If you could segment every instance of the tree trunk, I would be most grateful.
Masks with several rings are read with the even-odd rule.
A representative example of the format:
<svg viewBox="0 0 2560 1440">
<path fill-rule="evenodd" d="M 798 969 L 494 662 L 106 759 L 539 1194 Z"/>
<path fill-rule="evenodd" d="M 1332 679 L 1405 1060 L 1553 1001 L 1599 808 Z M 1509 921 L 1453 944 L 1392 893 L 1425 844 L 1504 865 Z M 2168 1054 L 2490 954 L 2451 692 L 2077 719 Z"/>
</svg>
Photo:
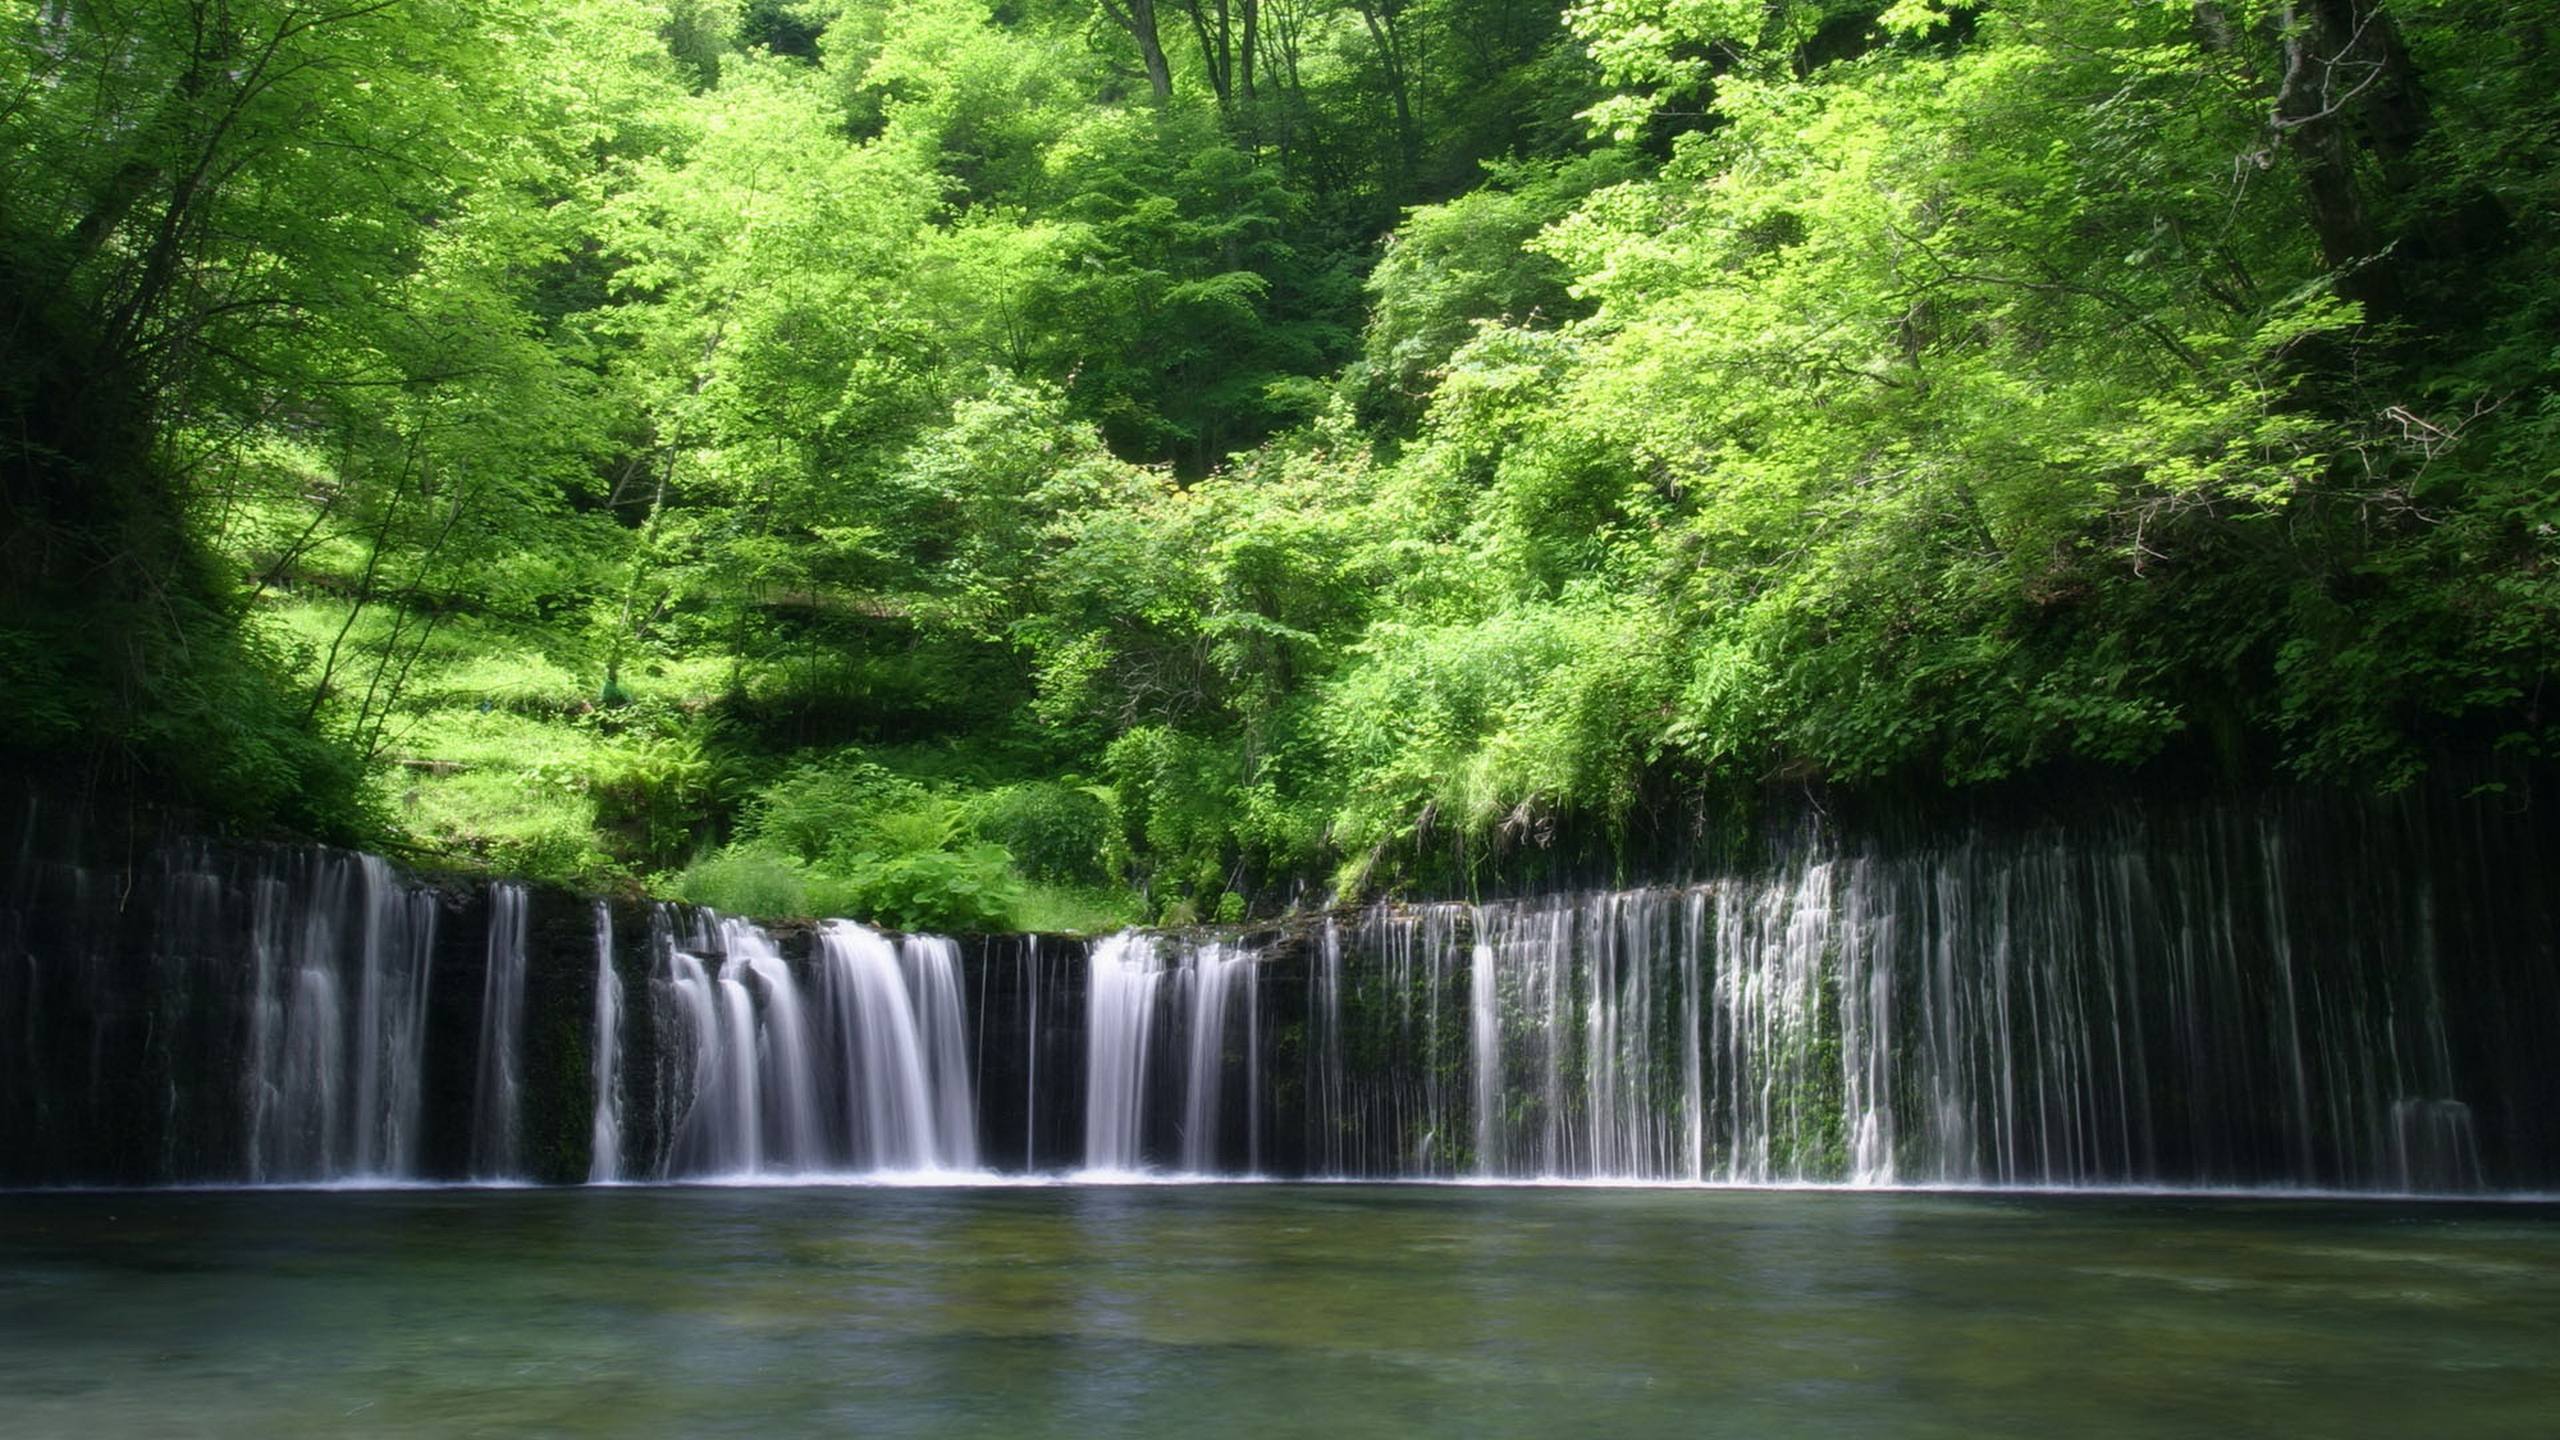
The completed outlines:
<svg viewBox="0 0 2560 1440">
<path fill-rule="evenodd" d="M 2302 170 L 2307 216 L 2325 264 L 2338 274 L 2341 291 L 2379 313 L 2391 310 L 2400 298 L 2396 275 L 2375 220 L 2368 187 L 2377 184 L 2384 197 L 2408 184 L 2406 161 L 2429 124 L 2426 103 L 2405 48 L 2387 12 L 2374 0 L 2304 0 L 2279 11 L 2282 75 L 2270 120 L 2279 144 L 2291 152 Z M 2359 174 L 2361 160 L 2372 161 L 2372 179 Z"/>
<path fill-rule="evenodd" d="M 1159 105 L 1171 98 L 1171 86 L 1169 66 L 1161 42 L 1154 0 L 1104 0 L 1100 0 L 1105 13 L 1131 37 L 1137 46 L 1148 77 L 1153 98 Z"/>
<path fill-rule="evenodd" d="M 1232 121 L 1234 112 L 1232 21 L 1226 0 L 1181 0 L 1190 20 L 1203 61 L 1203 66 L 1222 114 Z"/>
<path fill-rule="evenodd" d="M 1411 98 L 1408 52 L 1399 22 L 1400 0 L 1356 0 L 1358 9 L 1376 47 L 1388 85 L 1397 122 L 1402 178 L 1409 183 L 1420 164 L 1420 138 Z"/>
<path fill-rule="evenodd" d="M 1240 12 L 1240 43 L 1237 54 L 1238 70 L 1238 90 L 1249 112 L 1255 101 L 1255 68 L 1258 38 L 1259 0 L 1242 0 Z"/>
</svg>

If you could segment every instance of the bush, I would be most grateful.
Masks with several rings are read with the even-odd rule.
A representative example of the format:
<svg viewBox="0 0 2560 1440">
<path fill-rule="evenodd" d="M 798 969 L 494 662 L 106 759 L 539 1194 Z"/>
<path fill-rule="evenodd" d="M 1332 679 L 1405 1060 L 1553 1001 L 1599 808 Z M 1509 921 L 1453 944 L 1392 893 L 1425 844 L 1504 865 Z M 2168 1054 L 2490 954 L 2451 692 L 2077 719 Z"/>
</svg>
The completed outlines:
<svg viewBox="0 0 2560 1440">
<path fill-rule="evenodd" d="M 1006 848 L 1022 875 L 1036 881 L 1068 885 L 1096 886 L 1108 878 L 1106 859 L 1114 818 L 1110 808 L 1092 791 L 1046 781 L 1011 785 L 979 796 L 968 805 L 971 827 L 980 838 Z"/>
<path fill-rule="evenodd" d="M 1022 893 L 1003 847 L 983 843 L 956 850 L 920 850 L 886 854 L 860 853 L 845 857 L 839 872 L 818 882 L 811 895 L 827 910 L 899 930 L 985 933 L 1011 930 Z"/>
<path fill-rule="evenodd" d="M 761 917 L 795 917 L 809 914 L 808 887 L 800 868 L 787 857 L 749 846 L 733 846 L 689 864 L 675 879 L 673 890 L 684 901 L 738 915 Z"/>
<path fill-rule="evenodd" d="M 745 807 L 745 829 L 749 835 L 802 860 L 816 862 L 851 841 L 860 842 L 863 832 L 885 815 L 914 807 L 925 796 L 917 784 L 857 755 L 850 759 L 799 764 L 755 793 Z"/>
<path fill-rule="evenodd" d="M 597 760 L 588 780 L 597 825 L 619 837 L 628 853 L 647 864 L 662 865 L 681 857 L 711 827 L 730 788 L 730 771 L 703 728 L 696 727 L 671 737 L 654 738 L 608 750 Z"/>
<path fill-rule="evenodd" d="M 494 837 L 489 844 L 488 861 L 493 871 L 586 890 L 613 888 L 628 881 L 630 874 L 594 844 L 594 834 L 582 824 L 568 823 L 542 826 L 517 835 Z"/>
<path fill-rule="evenodd" d="M 1156 725 L 1135 728 L 1112 743 L 1105 755 L 1126 815 L 1153 861 L 1153 889 L 1213 898 L 1223 887 L 1229 867 L 1229 828 L 1235 779 L 1233 749 L 1210 740 Z"/>
</svg>

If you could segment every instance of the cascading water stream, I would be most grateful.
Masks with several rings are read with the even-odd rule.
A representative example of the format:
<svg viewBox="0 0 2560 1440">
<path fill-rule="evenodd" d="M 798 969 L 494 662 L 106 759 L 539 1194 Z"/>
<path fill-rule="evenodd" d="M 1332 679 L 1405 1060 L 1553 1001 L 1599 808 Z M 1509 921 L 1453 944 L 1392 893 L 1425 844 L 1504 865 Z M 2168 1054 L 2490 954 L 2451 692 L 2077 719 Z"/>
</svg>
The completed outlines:
<svg viewBox="0 0 2560 1440">
<path fill-rule="evenodd" d="M 1148 1057 L 1153 1035 L 1156 1003 L 1165 976 L 1153 938 L 1125 931 L 1098 942 L 1091 953 L 1088 970 L 1086 1169 L 1103 1173 L 1132 1173 L 1143 1169 L 1148 1092 Z"/>
<path fill-rule="evenodd" d="M 1247 1175 L 1259 1176 L 1264 1172 L 1264 1113 L 1261 1000 L 1263 967 L 1250 956 L 1246 962 L 1246 1032 L 1245 1075 L 1247 1080 L 1246 1111 L 1248 1124 Z"/>
<path fill-rule="evenodd" d="M 1174 1079 L 1169 1150 L 1176 1173 L 1195 1176 L 1261 1172 L 1266 1123 L 1261 994 L 1263 956 L 1217 939 L 1168 952 L 1157 938 L 1124 931 L 1095 945 L 1088 964 L 1086 1170 L 1101 1176 L 1148 1170 L 1158 1138 L 1149 1129 L 1157 1113 L 1152 1092 L 1161 1074 Z M 1157 1065 L 1160 1025 L 1173 1028 L 1160 1042 L 1171 1049 L 1172 1064 Z M 1229 1084 L 1231 1071 L 1242 1075 L 1241 1106 Z"/>
<path fill-rule="evenodd" d="M 662 919 L 665 974 L 653 991 L 664 999 L 659 1046 L 666 1149 L 661 1175 L 745 1177 L 824 1173 L 955 1173 L 978 1167 L 977 1117 L 957 946 L 938 937 L 909 937 L 900 943 L 854 922 L 831 921 L 817 933 L 811 991 L 763 930 L 744 920 L 697 920 L 682 941 L 673 917 Z"/>
<path fill-rule="evenodd" d="M 798 983 L 764 930 L 744 920 L 723 919 L 720 929 L 726 958 L 720 973 L 720 992 L 726 1005 L 727 1035 L 746 1083 L 736 1114 L 748 1140 L 745 1169 L 809 1170 L 823 1168 L 827 1161 L 810 1034 Z"/>
<path fill-rule="evenodd" d="M 252 993 L 246 1097 L 246 1174 L 254 1182 L 407 1178 L 417 1169 L 425 1020 L 436 923 L 433 899 L 408 889 L 380 857 L 322 852 L 265 868 L 252 882 Z M 220 890 L 205 870 L 184 870 L 172 878 L 173 910 L 206 927 L 218 924 Z"/>
<path fill-rule="evenodd" d="M 900 944 L 901 967 L 910 992 L 930 1078 L 930 1151 L 924 1169 L 962 1172 L 976 1169 L 979 1164 L 972 1076 L 967 1045 L 967 1009 L 962 987 L 959 948 L 949 937 L 908 934 Z"/>
<path fill-rule="evenodd" d="M 677 1060 L 678 1113 L 668 1154 L 667 1174 L 755 1175 L 763 1169 L 765 1148 L 761 1122 L 759 1052 L 753 997 L 742 977 L 745 965 L 722 958 L 720 947 L 743 933 L 726 923 L 713 933 L 696 932 L 668 951 L 668 990 L 677 1024 L 675 1042 L 663 1052 Z"/>
<path fill-rule="evenodd" d="M 834 920 L 819 933 L 822 1005 L 844 1096 L 845 1154 L 855 1170 L 887 1172 L 962 1171 L 976 1168 L 975 1108 L 970 1080 L 956 945 L 934 937 L 911 937 L 900 946 L 865 926 Z"/>
<path fill-rule="evenodd" d="M 1377 1174 L 1997 1185 L 2185 1184 L 2460 1190 L 2490 1178 L 2476 1108 L 2461 1098 L 2464 1050 L 2519 1042 L 2529 1027 L 2453 1025 L 2437 938 L 2446 931 L 2427 887 L 2364 858 L 2345 907 L 2295 891 L 2294 878 L 2337 866 L 2294 853 L 2329 838 L 2304 826 L 2207 815 L 2175 827 L 2134 825 L 2096 838 L 2055 834 L 1897 854 L 1837 853 L 1815 845 L 1773 874 L 1689 886 L 1482 905 L 1456 936 L 1438 907 L 1372 910 L 1353 958 L 1330 923 L 1309 944 L 1307 1165 L 1318 1174 Z M 1446 1036 L 1427 1021 L 1442 996 L 1465 1003 L 1465 1109 L 1473 1156 L 1455 1167 L 1430 1142 L 1445 1129 Z M 2546 971 L 2528 963 L 2507 973 L 2560 1019 Z M 2509 1050 L 2502 1074 L 2529 1076 L 2535 1063 Z M 2534 1133 L 2541 1122 L 2508 1110 L 2508 1134 Z M 2542 1155 L 2541 1143 L 2509 1139 L 2506 1153 Z"/>
<path fill-rule="evenodd" d="M 593 907 L 596 946 L 595 1003 L 592 1039 L 593 1062 L 591 1074 L 596 1095 L 591 1128 L 591 1156 L 588 1179 L 599 1184 L 619 1180 L 621 1169 L 624 1090 L 621 1070 L 624 986 L 613 965 L 613 928 L 610 908 L 600 900 Z"/>
<path fill-rule="evenodd" d="M 847 1087 L 848 1146 L 859 1167 L 890 1170 L 921 1170 L 931 1164 L 931 1083 L 920 1030 L 894 945 L 880 933 L 848 922 L 831 922 L 820 936 L 826 1013 L 839 1050 L 838 1067 Z"/>
<path fill-rule="evenodd" d="M 491 886 L 472 1139 L 472 1176 L 482 1180 L 514 1179 L 520 1175 L 524 1016 L 527 958 L 527 892 L 522 885 L 499 881 Z"/>
<path fill-rule="evenodd" d="M 658 1091 L 666 1103 L 661 1125 L 667 1136 L 662 1175 L 722 1173 L 738 1169 L 741 1162 L 729 1152 L 740 1129 L 727 1095 L 732 1087 L 730 1057 L 711 977 L 698 955 L 677 945 L 669 935 L 657 992 L 665 997 L 664 1023 L 659 1050 L 664 1068 Z"/>
<path fill-rule="evenodd" d="M 1196 1176 L 1219 1171 L 1222 1088 L 1226 1069 L 1226 1041 L 1233 983 L 1240 972 L 1246 977 L 1249 995 L 1253 958 L 1214 941 L 1191 955 L 1179 971 L 1189 1002 L 1180 1169 Z"/>
<path fill-rule="evenodd" d="M 731 1173 L 754 1175 L 765 1172 L 767 1152 L 762 1116 L 762 1079 L 756 1021 L 751 993 L 732 962 L 724 964 L 713 983 L 722 1074 L 721 1105 L 711 1112 L 724 1135 L 727 1153 L 732 1156 Z"/>
<path fill-rule="evenodd" d="M 1310 1095 L 1311 1124 L 1316 1133 L 1308 1157 L 1309 1165 L 1324 1175 L 1341 1176 L 1352 1173 L 1352 1121 L 1347 1104 L 1345 1040 L 1343 1033 L 1343 945 L 1341 925 L 1333 915 L 1325 916 L 1319 935 L 1315 977 L 1309 989 L 1310 1010 L 1305 1029 L 1315 1038 L 1306 1086 Z"/>
<path fill-rule="evenodd" d="M 1022 1169 L 1027 1172 L 1038 1168 L 1040 1096 L 1041 993 L 1040 936 L 1027 937 L 1023 970 L 1025 979 L 1024 1028 L 1024 1144 Z"/>
<path fill-rule="evenodd" d="M 1470 1002 L 1470 1044 L 1473 1084 L 1471 1094 L 1474 1117 L 1475 1173 L 1486 1176 L 1494 1175 L 1499 1153 L 1497 1138 L 1501 1107 L 1501 1014 L 1495 951 L 1490 944 L 1478 942 L 1470 946 L 1469 988 Z"/>
</svg>

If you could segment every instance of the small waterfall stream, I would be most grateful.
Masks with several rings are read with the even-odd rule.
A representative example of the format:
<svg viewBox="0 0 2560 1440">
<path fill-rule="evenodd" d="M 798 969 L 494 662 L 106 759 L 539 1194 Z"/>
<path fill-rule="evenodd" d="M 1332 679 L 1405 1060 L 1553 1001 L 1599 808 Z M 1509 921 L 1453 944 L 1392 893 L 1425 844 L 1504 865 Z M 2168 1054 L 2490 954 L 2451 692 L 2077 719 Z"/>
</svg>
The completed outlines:
<svg viewBox="0 0 2560 1440">
<path fill-rule="evenodd" d="M 624 984 L 614 968 L 613 921 L 610 906 L 598 901 L 593 908 L 596 942 L 595 994 L 591 1075 L 594 1093 L 589 1181 L 599 1183 L 616 1182 L 621 1174 L 624 1085 L 622 1066 Z"/>
<path fill-rule="evenodd" d="M 979 1166 L 971 1061 L 966 1040 L 968 1028 L 958 944 L 945 936 L 909 935 L 900 940 L 901 963 L 924 1042 L 931 1087 L 928 1104 L 927 1151 L 919 1168 L 926 1170 L 969 1171 Z"/>
<path fill-rule="evenodd" d="M 1097 1176 L 1132 1175 L 1157 1170 L 1192 1177 L 1262 1174 L 1267 1112 L 1260 980 L 1266 956 L 1217 938 L 1196 943 L 1127 931 L 1096 943 L 1090 956 L 1085 1171 Z"/>
<path fill-rule="evenodd" d="M 1213 941 L 1190 956 L 1179 972 L 1188 1001 L 1183 1117 L 1181 1137 L 1181 1169 L 1191 1175 L 1213 1175 L 1220 1171 L 1222 1151 L 1220 1146 L 1221 1102 L 1228 1062 L 1226 1047 L 1233 983 L 1239 971 L 1246 976 L 1249 995 L 1254 958 Z"/>
<path fill-rule="evenodd" d="M 479 1034 L 471 1172 L 474 1179 L 501 1180 L 521 1177 L 521 1125 L 527 960 L 527 892 L 522 885 L 502 882 L 491 885 L 485 973 Z"/>
<path fill-rule="evenodd" d="M 1087 1094 L 1084 1163 L 1088 1170 L 1103 1173 L 1134 1173 L 1144 1168 L 1144 1141 L 1151 1088 L 1148 1061 L 1154 1035 L 1157 1000 L 1165 975 L 1153 937 L 1125 931 L 1095 944 L 1089 962 L 1087 1038 Z"/>
<path fill-rule="evenodd" d="M 420 1079 L 436 920 L 433 904 L 405 888 L 379 856 L 314 854 L 269 870 L 252 880 L 252 992 L 246 1093 L 246 1174 L 262 1182 L 404 1176 L 415 1168 L 420 1129 Z M 211 927 L 219 924 L 221 885 L 209 866 L 177 870 L 168 881 L 179 913 Z"/>
</svg>

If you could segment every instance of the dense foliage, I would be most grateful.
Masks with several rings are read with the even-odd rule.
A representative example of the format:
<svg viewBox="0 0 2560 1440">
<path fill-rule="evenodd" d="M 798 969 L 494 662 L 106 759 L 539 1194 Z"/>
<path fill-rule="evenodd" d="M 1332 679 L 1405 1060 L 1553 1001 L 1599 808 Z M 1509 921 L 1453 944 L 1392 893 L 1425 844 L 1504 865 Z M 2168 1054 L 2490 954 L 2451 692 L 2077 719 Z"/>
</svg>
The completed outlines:
<svg viewBox="0 0 2560 1440">
<path fill-rule="evenodd" d="M 2452 745 L 2543 755 L 2560 633 L 2560 38 L 2536 6 L 2494 1 L 1584 0 L 451 0 L 0 0 L 0 473 L 8 516 L 0 738 L 18 771 L 585 883 L 648 883 L 733 907 L 961 928 L 1230 917 L 1322 888 L 1406 884 L 1437 859 L 1625 829 L 1660 807 L 1795 782 L 1945 786 L 2199 756 L 2230 772 L 2392 787 Z"/>
</svg>

